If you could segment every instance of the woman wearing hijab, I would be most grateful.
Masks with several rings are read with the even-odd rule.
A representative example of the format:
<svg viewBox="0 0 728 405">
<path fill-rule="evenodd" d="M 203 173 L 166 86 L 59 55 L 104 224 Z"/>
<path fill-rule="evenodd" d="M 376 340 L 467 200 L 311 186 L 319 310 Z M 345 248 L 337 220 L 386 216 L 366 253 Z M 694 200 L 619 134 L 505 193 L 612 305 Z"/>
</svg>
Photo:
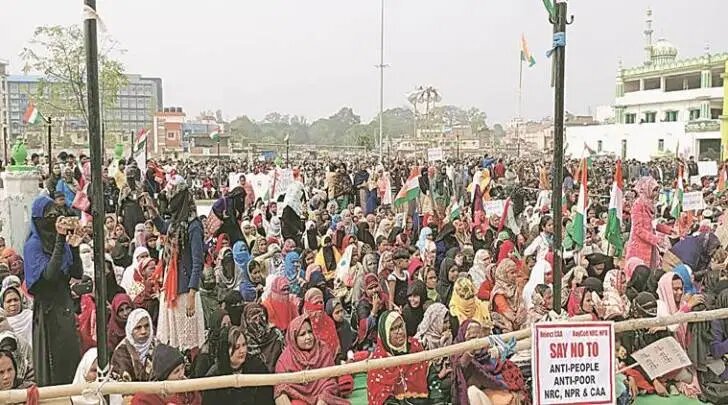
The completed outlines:
<svg viewBox="0 0 728 405">
<path fill-rule="evenodd" d="M 241 374 L 267 374 L 271 372 L 258 357 L 250 353 L 246 334 L 242 328 L 234 326 L 222 331 L 223 342 L 219 345 L 216 362 L 208 372 L 207 377 Z M 274 405 L 272 386 L 253 386 L 252 387 L 228 388 L 204 391 L 202 404 L 206 405 L 229 404 Z"/>
<path fill-rule="evenodd" d="M 261 273 L 261 264 L 253 260 L 249 260 L 246 264 L 242 273 L 242 281 L 239 287 L 239 291 L 243 302 L 260 302 L 261 296 L 264 289 L 264 280 Z"/>
<path fill-rule="evenodd" d="M 525 325 L 530 326 L 537 322 L 545 320 L 553 307 L 553 291 L 547 284 L 538 284 L 534 290 L 531 300 L 532 305 L 528 312 L 527 320 Z"/>
<path fill-rule="evenodd" d="M 225 234 L 229 236 L 231 245 L 244 239 L 241 228 L 239 224 L 245 214 L 245 201 L 246 193 L 243 187 L 235 187 L 225 196 L 221 197 L 214 202 L 211 209 L 212 213 L 220 220 L 221 224 L 219 228 L 216 232 L 216 235 Z"/>
<path fill-rule="evenodd" d="M 36 384 L 31 381 L 25 380 L 19 371 L 16 362 L 16 360 L 12 352 L 5 350 L 0 350 L 0 367 L 4 372 L 3 378 L 0 381 L 0 391 L 5 391 L 13 389 L 27 389 Z"/>
<path fill-rule="evenodd" d="M 439 294 L 437 290 L 438 284 L 438 274 L 436 270 L 431 267 L 426 267 L 423 273 L 423 276 L 427 291 L 427 300 L 426 302 L 429 306 L 433 303 L 440 303 L 440 298 Z"/>
<path fill-rule="evenodd" d="M 5 316 L 10 326 L 15 334 L 27 342 L 30 347 L 32 347 L 33 339 L 33 311 L 28 307 L 25 295 L 19 288 L 11 284 L 3 288 L 0 294 L 0 304 L 3 310 Z"/>
<path fill-rule="evenodd" d="M 332 298 L 326 302 L 326 312 L 328 315 L 334 322 L 339 341 L 341 355 L 339 356 L 339 360 L 342 360 L 350 350 L 352 350 L 356 342 L 356 333 L 352 328 L 350 322 L 346 319 L 344 307 L 340 300 L 337 298 Z"/>
<path fill-rule="evenodd" d="M 631 303 L 626 295 L 626 286 L 625 275 L 620 269 L 607 271 L 603 284 L 603 296 L 601 302 L 604 312 L 601 319 L 617 321 L 625 319 L 629 313 Z"/>
<path fill-rule="evenodd" d="M 676 266 L 673 272 L 679 276 L 683 284 L 683 290 L 686 299 L 698 293 L 698 291 L 694 284 L 694 277 L 692 268 L 689 265 L 683 264 Z"/>
<path fill-rule="evenodd" d="M 283 332 L 287 330 L 292 319 L 298 316 L 298 307 L 294 296 L 290 294 L 289 285 L 287 278 L 283 276 L 277 276 L 273 281 L 270 295 L 261 303 L 266 309 L 270 318 L 269 322 Z"/>
<path fill-rule="evenodd" d="M 466 277 L 459 277 L 455 283 L 453 295 L 449 306 L 451 315 L 457 318 L 459 324 L 469 319 L 475 320 L 480 324 L 490 329 L 493 325 L 487 303 L 479 300 L 475 295 L 475 290 L 471 280 Z"/>
<path fill-rule="evenodd" d="M 31 382 L 35 381 L 35 371 L 33 365 L 33 352 L 28 342 L 14 332 L 6 320 L 0 321 L 0 343 L 2 343 L 0 350 L 11 351 L 16 363 L 16 370 L 17 378 Z"/>
<path fill-rule="evenodd" d="M 501 332 L 510 332 L 518 330 L 523 326 L 527 319 L 527 310 L 524 302 L 522 298 L 522 293 L 518 287 L 516 277 L 518 272 L 516 263 L 512 259 L 507 259 L 498 264 L 495 274 L 495 282 L 494 287 L 491 293 L 491 300 L 493 311 L 493 320 L 494 326 L 501 330 Z"/>
<path fill-rule="evenodd" d="M 131 298 L 126 294 L 117 294 L 113 299 L 111 305 L 111 312 L 107 328 L 107 348 L 111 353 L 126 336 L 125 328 L 128 317 L 133 308 Z"/>
<path fill-rule="evenodd" d="M 599 318 L 596 313 L 596 307 L 594 301 L 592 292 L 588 291 L 586 287 L 580 286 L 573 289 L 569 297 L 567 307 L 567 312 L 569 317 L 574 317 L 580 315 L 591 315 L 595 320 Z"/>
<path fill-rule="evenodd" d="M 357 338 L 358 346 L 362 349 L 373 347 L 376 342 L 377 323 L 380 315 L 383 311 L 387 310 L 389 301 L 387 294 L 382 291 L 379 279 L 376 274 L 369 273 L 364 276 L 364 291 L 360 299 L 356 305 L 356 310 L 352 315 L 352 325 L 355 325 L 357 332 Z"/>
<path fill-rule="evenodd" d="M 653 228 L 652 222 L 654 218 L 654 201 L 658 194 L 659 186 L 656 180 L 651 177 L 642 177 L 637 182 L 635 189 L 639 196 L 632 207 L 630 215 L 631 223 L 630 237 L 625 246 L 625 258 L 628 262 L 631 257 L 636 257 L 642 260 L 652 268 L 656 268 L 659 261 L 658 248 L 669 249 L 670 245 L 667 239 L 656 234 Z"/>
<path fill-rule="evenodd" d="M 431 350 L 450 345 L 453 339 L 451 328 L 451 317 L 447 307 L 440 303 L 433 303 L 428 307 L 423 316 L 423 319 L 419 325 L 414 338 L 420 342 L 425 350 Z"/>
<path fill-rule="evenodd" d="M 396 404 L 400 405 L 409 404 L 424 404 L 429 403 L 428 376 L 428 361 L 374 370 L 370 370 L 367 374 L 367 383 L 368 403 L 373 405 Z M 421 344 L 413 338 L 407 337 L 405 321 L 399 313 L 394 311 L 385 311 L 381 316 L 378 326 L 378 332 L 379 338 L 371 359 L 387 358 L 400 355 L 416 353 L 423 350 Z"/>
<path fill-rule="evenodd" d="M 247 351 L 250 356 L 255 356 L 261 360 L 269 372 L 273 372 L 277 361 L 282 352 L 285 339 L 282 331 L 270 324 L 267 310 L 262 305 L 255 303 L 249 303 L 244 306 L 241 319 L 240 326 L 246 337 Z"/>
<path fill-rule="evenodd" d="M 473 260 L 473 264 L 468 273 L 476 289 L 476 290 L 480 290 L 482 284 L 486 281 L 487 275 L 487 268 L 490 263 L 491 259 L 489 252 L 487 250 L 481 249 L 476 252 Z"/>
<path fill-rule="evenodd" d="M 301 278 L 301 272 L 300 255 L 297 251 L 292 251 L 287 253 L 284 259 L 284 268 L 285 276 L 288 282 L 289 288 L 289 292 L 293 295 L 299 295 L 302 289 Z"/>
<path fill-rule="evenodd" d="M 407 303 L 401 312 L 406 324 L 407 337 L 413 337 L 416 333 L 418 327 L 422 321 L 424 316 L 424 305 L 427 299 L 427 293 L 425 283 L 420 280 L 414 280 L 409 286 L 407 292 Z"/>
<path fill-rule="evenodd" d="M 234 256 L 232 249 L 228 247 L 223 247 L 218 253 L 215 262 L 215 274 L 216 284 L 220 292 L 233 291 L 241 289 L 241 284 L 244 278 L 244 272 L 245 267 L 241 268 L 235 263 Z M 252 261 L 248 260 L 248 265 Z"/>
<path fill-rule="evenodd" d="M 97 348 L 94 347 L 87 350 L 84 354 L 78 366 L 74 377 L 73 384 L 86 384 L 96 382 L 98 376 L 97 369 L 98 365 L 97 358 Z M 104 403 L 97 394 L 90 392 L 80 395 L 71 397 L 71 405 L 100 405 Z M 122 395 L 110 395 L 110 405 L 119 405 L 123 403 Z"/>
<path fill-rule="evenodd" d="M 689 308 L 684 297 L 684 285 L 680 276 L 673 272 L 666 272 L 659 280 L 658 288 L 657 317 L 669 316 L 681 312 L 689 312 Z M 688 346 L 688 331 L 686 323 L 667 325 L 669 331 L 676 334 L 677 339 L 686 350 Z"/>
<path fill-rule="evenodd" d="M 335 353 L 315 336 L 311 321 L 308 315 L 304 314 L 292 320 L 289 329 L 286 334 L 286 342 L 285 347 L 276 365 L 276 373 L 295 372 L 332 366 L 334 365 Z M 345 405 L 350 403 L 340 396 L 336 378 L 329 378 L 316 380 L 307 384 L 277 384 L 274 388 L 274 397 L 277 404 L 308 405 Z"/>
<path fill-rule="evenodd" d="M 587 270 L 589 277 L 593 277 L 599 279 L 600 281 L 604 281 L 606 273 L 613 268 L 612 258 L 603 254 L 599 253 L 595 253 L 589 255 L 586 257 L 589 263 Z"/>
<path fill-rule="evenodd" d="M 158 319 L 159 309 L 159 301 L 158 297 L 161 289 L 161 284 L 153 276 L 156 266 L 156 261 L 151 258 L 143 258 L 139 263 L 137 269 L 134 274 L 134 287 L 132 290 L 136 295 L 128 294 L 132 299 L 133 307 L 145 309 L 149 313 L 153 320 Z"/>
<path fill-rule="evenodd" d="M 453 355 L 450 360 L 453 370 L 452 403 L 479 405 L 491 404 L 495 405 L 518 404 L 527 398 L 525 391 L 525 381 L 520 370 L 516 365 L 509 361 L 501 354 L 500 359 L 492 357 L 488 349 L 480 349 L 480 350 Z M 484 337 L 483 327 L 475 320 L 467 320 L 461 324 L 455 342 L 456 344 Z"/>
<path fill-rule="evenodd" d="M 328 316 L 324 310 L 324 296 L 321 290 L 317 288 L 311 288 L 306 291 L 303 307 L 303 313 L 307 315 L 314 331 L 316 338 L 327 346 L 338 356 L 341 352 L 336 327 L 334 321 Z"/>
<path fill-rule="evenodd" d="M 357 239 L 364 244 L 369 245 L 372 249 L 376 248 L 376 244 L 373 236 L 369 228 L 369 224 L 364 221 L 360 221 L 357 225 Z"/>
<path fill-rule="evenodd" d="M 132 257 L 132 262 L 123 272 L 119 286 L 123 288 L 133 299 L 139 293 L 135 291 L 134 284 L 134 275 L 138 268 L 140 261 L 146 258 L 149 258 L 149 250 L 145 247 L 137 247 L 134 251 Z M 93 268 L 93 262 L 90 262 L 91 268 Z"/>
<path fill-rule="evenodd" d="M 66 168 L 63 172 L 62 176 L 57 183 L 55 191 L 63 193 L 66 201 L 66 207 L 71 208 L 74 201 L 76 194 L 80 188 L 78 181 L 74 177 L 72 168 Z"/>
<path fill-rule="evenodd" d="M 330 236 L 325 236 L 323 240 L 323 244 L 315 258 L 315 263 L 321 266 L 324 274 L 328 280 L 333 279 L 335 275 L 336 268 L 341 258 L 341 255 L 339 251 L 333 244 Z"/>
<path fill-rule="evenodd" d="M 185 379 L 185 366 L 184 357 L 178 349 L 160 343 L 155 350 L 152 363 L 151 378 L 152 381 L 177 381 Z M 131 405 L 202 405 L 202 397 L 199 392 L 194 391 L 169 395 L 161 394 L 154 394 L 136 393 L 132 399 Z"/>
<path fill-rule="evenodd" d="M 670 250 L 683 264 L 689 266 L 693 271 L 696 280 L 700 281 L 705 273 L 710 271 L 711 258 L 721 245 L 720 241 L 714 233 L 704 233 L 694 236 L 689 236 L 677 242 Z"/>
<path fill-rule="evenodd" d="M 440 302 L 449 306 L 453 294 L 454 286 L 459 274 L 459 268 L 451 258 L 445 258 L 440 265 L 440 269 L 437 288 L 437 292 L 440 297 Z"/>
<path fill-rule="evenodd" d="M 136 309 L 129 314 L 125 327 L 126 336 L 114 350 L 110 362 L 116 374 L 118 374 L 123 381 L 149 381 L 151 377 L 152 365 L 152 357 L 156 344 L 151 316 L 148 312 L 142 309 Z"/>
<path fill-rule="evenodd" d="M 69 284 L 71 278 L 82 279 L 83 273 L 78 247 L 81 241 L 76 235 L 67 235 L 69 229 L 57 221 L 62 214 L 63 207 L 58 207 L 50 197 L 42 196 L 34 200 L 31 210 L 31 232 L 25 243 L 23 252 L 25 281 L 28 291 L 34 296 L 33 309 L 33 362 L 36 369 L 36 381 L 39 386 L 66 384 L 72 381 L 76 365 L 80 360 L 80 345 L 74 322 L 74 308 Z"/>
<path fill-rule="evenodd" d="M 164 282 L 160 300 L 160 311 L 158 323 L 158 337 L 161 342 L 165 342 L 181 350 L 200 348 L 205 341 L 204 330 L 204 316 L 200 297 L 197 293 L 203 269 L 204 245 L 204 232 L 202 224 L 198 218 L 193 196 L 185 182 L 180 182 L 174 186 L 170 194 L 169 211 L 171 218 L 168 222 L 158 216 L 154 219 L 155 225 L 161 233 L 167 235 L 167 243 L 164 249 L 164 254 L 159 263 L 157 277 Z"/>
<path fill-rule="evenodd" d="M 646 265 L 641 264 L 634 267 L 627 285 L 625 294 L 631 303 L 637 296 L 640 292 L 647 292 L 656 296 L 656 291 L 648 291 L 648 282 L 652 272 Z"/>
<path fill-rule="evenodd" d="M 524 256 L 531 256 L 535 254 L 537 260 L 544 259 L 547 253 L 553 250 L 553 219 L 548 215 L 541 217 L 539 224 L 539 235 L 524 251 Z"/>
</svg>

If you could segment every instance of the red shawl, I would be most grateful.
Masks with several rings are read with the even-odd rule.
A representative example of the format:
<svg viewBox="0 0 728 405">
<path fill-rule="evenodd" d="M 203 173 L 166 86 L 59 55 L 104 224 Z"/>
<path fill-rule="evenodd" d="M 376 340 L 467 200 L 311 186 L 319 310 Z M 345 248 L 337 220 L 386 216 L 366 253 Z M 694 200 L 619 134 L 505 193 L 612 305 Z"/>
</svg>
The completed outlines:
<svg viewBox="0 0 728 405">
<path fill-rule="evenodd" d="M 398 400 L 417 398 L 424 399 L 428 398 L 428 361 L 423 362 L 368 371 L 367 378 L 368 404 L 373 405 L 382 405 L 392 396 Z M 385 358 L 393 356 L 385 348 L 380 336 L 376 348 L 371 357 L 372 359 Z M 409 336 L 408 340 L 409 354 L 423 351 L 421 344 L 415 339 Z"/>
<path fill-rule="evenodd" d="M 309 315 L 304 314 L 292 320 L 286 335 L 285 347 L 276 365 L 275 373 L 295 372 L 333 366 L 335 353 L 316 338 L 313 348 L 309 351 L 300 350 L 296 342 L 296 337 L 306 322 L 311 323 Z M 350 402 L 340 397 L 339 389 L 336 378 L 321 379 L 305 384 L 279 384 L 274 387 L 274 397 L 277 398 L 284 394 L 292 401 L 300 401 L 306 404 L 315 405 L 318 401 L 322 401 L 328 405 L 348 405 Z"/>
<path fill-rule="evenodd" d="M 298 316 L 298 311 L 297 306 L 289 293 L 289 286 L 288 281 L 285 277 L 279 276 L 273 282 L 270 295 L 262 304 L 268 312 L 269 316 L 269 322 L 282 331 L 286 331 L 292 319 Z"/>
<path fill-rule="evenodd" d="M 85 353 L 90 348 L 97 346 L 96 337 L 96 308 L 93 295 L 89 293 L 81 296 L 80 301 L 81 312 L 77 317 L 77 328 L 79 333 L 81 346 L 81 352 Z"/>
<path fill-rule="evenodd" d="M 307 291 L 303 308 L 304 314 L 308 315 L 316 338 L 326 344 L 335 354 L 341 351 L 340 343 L 337 331 L 336 326 L 333 320 L 328 314 L 324 312 L 323 295 L 321 291 L 316 288 L 312 288 Z"/>
<path fill-rule="evenodd" d="M 127 294 L 119 293 L 114 296 L 111 305 L 111 311 L 107 328 L 107 346 L 112 352 L 121 341 L 126 337 L 125 326 L 126 322 L 118 317 L 118 312 L 122 305 L 125 304 L 132 308 L 132 303 L 131 299 Z"/>
</svg>

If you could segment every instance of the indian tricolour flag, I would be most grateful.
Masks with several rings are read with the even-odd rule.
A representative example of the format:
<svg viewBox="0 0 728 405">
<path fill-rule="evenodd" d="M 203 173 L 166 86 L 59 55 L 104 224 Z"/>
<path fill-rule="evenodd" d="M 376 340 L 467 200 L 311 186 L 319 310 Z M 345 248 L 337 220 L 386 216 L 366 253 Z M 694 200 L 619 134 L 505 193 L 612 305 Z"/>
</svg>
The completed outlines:
<svg viewBox="0 0 728 405">
<path fill-rule="evenodd" d="M 409 177 L 397 195 L 394 200 L 394 206 L 399 206 L 404 204 L 417 198 L 420 192 L 419 181 L 419 174 L 417 168 L 413 168 Z"/>
<path fill-rule="evenodd" d="M 588 205 L 588 197 L 587 180 L 588 178 L 587 159 L 582 159 L 581 166 L 579 171 L 580 175 L 579 184 L 579 193 L 573 225 L 573 236 L 574 242 L 580 246 L 584 246 L 584 243 L 586 235 L 586 216 Z"/>
<path fill-rule="evenodd" d="M 213 141 L 218 142 L 220 141 L 220 133 L 219 129 L 215 129 L 214 131 L 210 133 L 210 137 Z"/>
<path fill-rule="evenodd" d="M 530 53 L 526 39 L 524 34 L 522 34 L 521 39 L 521 60 L 522 62 L 526 62 L 528 63 L 528 67 L 533 67 L 536 63 L 535 59 L 531 53 Z"/>
<path fill-rule="evenodd" d="M 146 169 L 147 161 L 147 145 L 149 130 L 143 128 L 138 131 L 134 140 L 134 143 L 132 151 L 132 156 L 137 163 L 137 165 L 143 174 Z"/>
<path fill-rule="evenodd" d="M 22 118 L 24 123 L 29 124 L 37 124 L 45 120 L 34 104 L 35 103 L 29 102 Z"/>
<path fill-rule="evenodd" d="M 615 249 L 616 256 L 621 256 L 624 244 L 622 236 L 623 194 L 623 187 L 622 164 L 620 159 L 616 164 L 614 179 L 610 196 L 608 215 L 605 236 L 607 240 Z"/>
<path fill-rule="evenodd" d="M 678 220 L 682 211 L 682 207 L 684 191 L 683 181 L 684 177 L 684 166 L 681 162 L 678 165 L 678 173 L 674 195 L 673 194 L 671 205 L 671 216 Z"/>
</svg>

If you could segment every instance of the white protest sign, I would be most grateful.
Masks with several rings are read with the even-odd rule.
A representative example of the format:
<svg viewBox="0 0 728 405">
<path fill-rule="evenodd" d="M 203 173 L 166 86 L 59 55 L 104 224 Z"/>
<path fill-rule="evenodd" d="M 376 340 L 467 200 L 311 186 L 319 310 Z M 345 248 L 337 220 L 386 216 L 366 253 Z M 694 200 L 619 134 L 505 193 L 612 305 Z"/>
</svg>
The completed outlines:
<svg viewBox="0 0 728 405">
<path fill-rule="evenodd" d="M 268 196 L 271 185 L 271 179 L 269 175 L 264 173 L 252 174 L 253 173 L 246 175 L 246 180 L 250 182 L 252 186 L 254 193 L 256 199 L 260 198 L 264 201 L 267 201 Z"/>
<path fill-rule="evenodd" d="M 690 366 L 692 362 L 678 342 L 672 337 L 666 337 L 645 347 L 632 354 L 633 359 L 638 362 L 646 374 L 653 380 L 666 374 L 684 367 Z"/>
<path fill-rule="evenodd" d="M 690 176 L 690 184 L 693 185 L 698 185 L 698 186 L 702 185 L 701 178 L 701 176 L 697 175 L 699 176 Z"/>
<path fill-rule="evenodd" d="M 271 174 L 276 177 L 273 180 L 273 191 L 271 197 L 276 200 L 277 200 L 279 196 L 285 194 L 289 186 L 294 181 L 292 169 L 278 169 L 278 168 L 271 172 Z"/>
<path fill-rule="evenodd" d="M 243 176 L 243 173 L 238 173 L 232 172 L 234 173 L 229 173 L 228 186 L 230 190 L 238 186 L 238 183 L 241 176 Z"/>
<path fill-rule="evenodd" d="M 496 216 L 501 216 L 503 213 L 505 201 L 503 200 L 489 200 L 483 202 L 483 207 L 487 216 L 498 215 Z"/>
<path fill-rule="evenodd" d="M 436 161 L 440 161 L 444 160 L 444 153 L 442 149 L 443 148 L 429 148 L 427 152 L 428 154 L 428 161 L 432 162 Z"/>
<path fill-rule="evenodd" d="M 615 363 L 613 322 L 591 322 L 587 323 L 569 322 L 535 323 L 532 332 L 532 358 L 533 392 L 534 404 L 538 405 L 575 404 L 615 404 Z"/>
<path fill-rule="evenodd" d="M 700 176 L 716 176 L 718 173 L 717 161 L 702 161 L 697 163 L 698 167 L 698 172 Z"/>
<path fill-rule="evenodd" d="M 684 193 L 683 196 L 682 207 L 683 211 L 700 210 L 704 208 L 705 204 L 702 192 L 698 191 L 696 192 L 692 192 Z"/>
</svg>

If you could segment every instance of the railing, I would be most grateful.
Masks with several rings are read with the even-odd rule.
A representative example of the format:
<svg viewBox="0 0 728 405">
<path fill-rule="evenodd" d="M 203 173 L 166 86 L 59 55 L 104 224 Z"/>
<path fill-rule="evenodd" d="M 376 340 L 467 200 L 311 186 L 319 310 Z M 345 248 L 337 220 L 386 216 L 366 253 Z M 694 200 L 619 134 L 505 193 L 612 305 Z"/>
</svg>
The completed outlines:
<svg viewBox="0 0 728 405">
<path fill-rule="evenodd" d="M 41 400 L 64 398 L 80 395 L 85 392 L 97 392 L 103 395 L 117 394 L 128 395 L 137 393 L 170 394 L 184 392 L 255 386 L 270 386 L 285 383 L 290 384 L 305 383 L 320 379 L 367 372 L 371 370 L 422 362 L 484 348 L 489 346 L 488 338 L 481 338 L 433 350 L 393 357 L 378 359 L 369 359 L 354 363 L 292 373 L 258 375 L 254 374 L 242 374 L 202 378 L 179 381 L 145 382 L 117 382 L 76 384 L 42 387 L 38 389 Z M 633 319 L 615 323 L 615 333 L 685 323 L 701 322 L 728 318 L 728 308 L 707 311 L 676 314 L 668 317 L 637 319 Z M 516 346 L 516 350 L 530 349 L 531 328 L 500 335 L 503 339 L 515 338 L 519 340 Z M 27 396 L 27 390 L 10 390 L 0 392 L 0 404 L 23 403 Z M 586 320 L 581 316 L 578 321 Z"/>
</svg>

